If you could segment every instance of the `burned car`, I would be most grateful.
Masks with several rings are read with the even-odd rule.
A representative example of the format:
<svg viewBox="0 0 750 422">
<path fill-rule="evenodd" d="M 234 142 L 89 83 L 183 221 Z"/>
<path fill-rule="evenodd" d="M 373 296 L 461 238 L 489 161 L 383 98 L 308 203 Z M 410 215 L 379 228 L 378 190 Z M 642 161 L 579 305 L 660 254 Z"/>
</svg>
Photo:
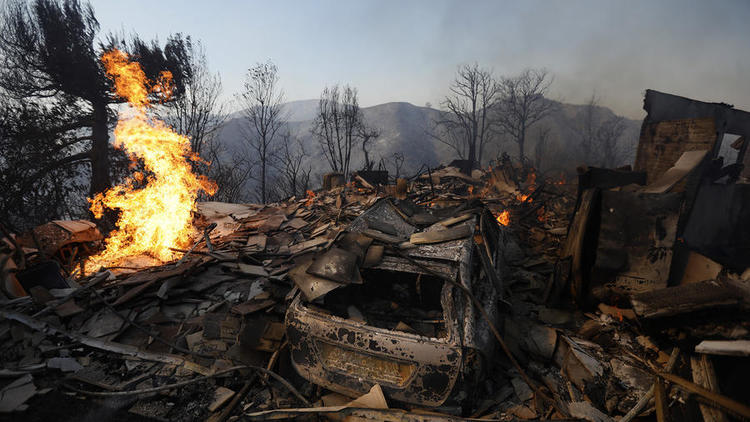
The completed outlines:
<svg viewBox="0 0 750 422">
<path fill-rule="evenodd" d="M 434 407 L 445 405 L 465 405 L 492 362 L 496 344 L 487 323 L 466 293 L 455 284 L 460 282 L 478 298 L 493 324 L 497 325 L 502 288 L 498 273 L 504 266 L 500 244 L 509 240 L 490 213 L 481 206 L 430 211 L 405 203 L 383 198 L 355 220 L 321 252 L 311 257 L 303 257 L 289 274 L 298 289 L 286 314 L 286 324 L 293 365 L 301 376 L 314 383 L 343 394 L 354 396 L 367 392 L 375 384 L 379 384 L 388 397 L 403 402 Z"/>
</svg>

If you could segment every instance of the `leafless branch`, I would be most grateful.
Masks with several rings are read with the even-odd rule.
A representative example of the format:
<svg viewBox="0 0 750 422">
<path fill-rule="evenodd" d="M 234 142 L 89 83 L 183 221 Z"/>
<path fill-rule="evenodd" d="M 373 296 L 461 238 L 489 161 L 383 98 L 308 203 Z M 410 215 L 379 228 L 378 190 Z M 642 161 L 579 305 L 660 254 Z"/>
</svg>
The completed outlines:
<svg viewBox="0 0 750 422">
<path fill-rule="evenodd" d="M 434 122 L 434 127 L 431 134 L 432 137 L 454 149 L 460 158 L 469 160 L 473 163 L 481 165 L 485 148 L 493 139 L 496 132 L 497 119 L 492 110 L 499 99 L 499 87 L 490 70 L 482 68 L 476 63 L 469 65 L 464 65 L 459 67 L 454 81 L 449 88 L 451 94 L 444 99 L 442 106 L 445 111 L 445 117 Z"/>
<path fill-rule="evenodd" d="M 527 130 L 534 124 L 550 114 L 555 109 L 555 103 L 545 98 L 553 79 L 545 69 L 527 69 L 514 77 L 503 77 L 499 83 L 499 91 L 501 99 L 497 102 L 496 113 L 499 126 L 502 132 L 510 136 L 517 144 L 519 148 L 519 155 L 521 159 L 525 158 L 525 145 Z"/>
<path fill-rule="evenodd" d="M 243 108 L 242 112 L 246 122 L 245 130 L 246 140 L 252 151 L 260 167 L 260 174 L 258 178 L 260 183 L 258 199 L 263 203 L 267 202 L 270 189 L 268 188 L 269 170 L 275 163 L 280 149 L 278 133 L 285 124 L 287 119 L 283 106 L 284 93 L 278 86 L 278 68 L 270 61 L 266 63 L 259 63 L 248 70 L 243 86 L 243 92 L 237 97 Z"/>
</svg>

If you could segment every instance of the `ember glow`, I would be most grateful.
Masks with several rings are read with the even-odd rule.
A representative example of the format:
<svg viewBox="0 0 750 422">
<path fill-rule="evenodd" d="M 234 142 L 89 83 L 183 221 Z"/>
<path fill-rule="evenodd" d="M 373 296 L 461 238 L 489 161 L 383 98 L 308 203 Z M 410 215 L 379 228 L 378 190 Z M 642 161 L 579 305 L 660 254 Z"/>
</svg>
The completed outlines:
<svg viewBox="0 0 750 422">
<path fill-rule="evenodd" d="M 496 217 L 497 222 L 502 225 L 507 227 L 510 223 L 510 213 L 507 209 L 498 214 Z"/>
<path fill-rule="evenodd" d="M 163 122 L 147 115 L 150 94 L 170 95 L 171 76 L 170 72 L 162 72 L 160 80 L 155 83 L 149 82 L 139 64 L 131 61 L 126 54 L 118 50 L 113 50 L 103 55 L 102 60 L 108 75 L 114 82 L 117 94 L 126 99 L 131 107 L 128 113 L 122 113 L 114 132 L 114 146 L 125 150 L 132 162 L 132 167 L 142 166 L 144 172 L 135 172 L 121 184 L 95 196 L 90 202 L 94 217 L 101 218 L 107 208 L 120 211 L 116 229 L 105 242 L 106 250 L 90 259 L 94 266 L 108 266 L 121 265 L 126 258 L 141 255 L 146 255 L 165 263 L 178 257 L 170 248 L 187 248 L 191 242 L 190 237 L 195 230 L 192 224 L 192 213 L 195 209 L 197 196 L 202 191 L 212 195 L 216 190 L 216 184 L 203 177 L 192 172 L 191 161 L 200 161 L 199 157 L 191 152 L 189 138 L 176 133 Z"/>
<path fill-rule="evenodd" d="M 536 189 L 535 180 L 536 182 L 536 175 L 533 171 L 528 174 L 525 182 L 528 186 L 528 193 L 520 193 L 516 195 L 516 199 L 520 202 L 533 202 L 531 195 Z"/>
<path fill-rule="evenodd" d="M 307 199 L 304 206 L 309 207 L 312 205 L 312 204 L 316 195 L 315 192 L 311 191 L 312 190 L 308 190 L 306 191 Z"/>
<path fill-rule="evenodd" d="M 526 202 L 528 199 L 528 202 L 532 202 L 533 200 L 534 199 L 530 198 L 530 194 L 525 194 L 521 193 L 516 195 L 516 199 L 520 202 Z"/>
<path fill-rule="evenodd" d="M 560 177 L 555 183 L 557 185 L 562 185 L 566 184 L 566 177 L 564 172 L 561 172 Z"/>
<path fill-rule="evenodd" d="M 542 223 L 545 223 L 546 221 L 546 211 L 544 207 L 540 207 L 537 211 L 537 220 Z"/>
<path fill-rule="evenodd" d="M 526 182 L 524 182 L 528 185 L 535 185 L 536 177 L 536 173 L 533 171 L 532 171 L 527 175 Z"/>
</svg>

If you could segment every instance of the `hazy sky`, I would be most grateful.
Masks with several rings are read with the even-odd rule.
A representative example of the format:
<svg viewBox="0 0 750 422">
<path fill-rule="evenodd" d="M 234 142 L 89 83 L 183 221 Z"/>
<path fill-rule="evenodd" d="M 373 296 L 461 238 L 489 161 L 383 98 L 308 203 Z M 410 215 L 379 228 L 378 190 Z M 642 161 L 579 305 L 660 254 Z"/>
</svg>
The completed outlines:
<svg viewBox="0 0 750 422">
<path fill-rule="evenodd" d="M 365 106 L 394 101 L 406 101 L 422 106 L 426 101 L 438 106 L 459 64 L 477 62 L 493 69 L 496 75 L 511 75 L 527 67 L 546 67 L 555 75 L 551 97 L 574 103 L 583 103 L 595 89 L 603 104 L 631 118 L 642 118 L 642 94 L 648 88 L 709 101 L 722 101 L 750 111 L 750 0 L 725 1 L 605 0 L 579 1 L 441 1 L 435 0 L 243 1 L 96 0 L 92 2 L 103 31 L 135 32 L 145 39 L 156 37 L 163 42 L 170 33 L 181 32 L 203 41 L 211 69 L 221 74 L 226 97 L 239 90 L 247 67 L 269 59 L 277 64 L 287 100 L 317 98 L 325 85 L 348 82 L 359 89 L 361 104 Z"/>
</svg>

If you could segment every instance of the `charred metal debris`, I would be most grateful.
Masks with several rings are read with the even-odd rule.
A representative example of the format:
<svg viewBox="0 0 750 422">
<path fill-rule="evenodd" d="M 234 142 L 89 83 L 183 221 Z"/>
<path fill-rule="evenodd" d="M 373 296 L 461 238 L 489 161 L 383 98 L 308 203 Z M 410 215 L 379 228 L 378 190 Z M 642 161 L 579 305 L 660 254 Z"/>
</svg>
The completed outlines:
<svg viewBox="0 0 750 422">
<path fill-rule="evenodd" d="M 634 167 L 617 169 L 579 168 L 578 181 L 567 182 L 564 174 L 538 174 L 535 169 L 504 156 L 485 169 L 471 169 L 459 161 L 390 183 L 382 172 L 324 176 L 325 189 L 271 205 L 200 203 L 196 221 L 203 234 L 178 262 L 87 270 L 85 260 L 103 238 L 90 221 L 55 221 L 18 236 L 3 229 L 0 245 L 0 357 L 0 417 L 21 418 L 160 420 L 455 420 L 696 420 L 724 421 L 750 418 L 748 390 L 750 249 L 747 137 L 750 133 L 750 114 L 725 104 L 706 103 L 647 90 L 644 121 Z"/>
</svg>

